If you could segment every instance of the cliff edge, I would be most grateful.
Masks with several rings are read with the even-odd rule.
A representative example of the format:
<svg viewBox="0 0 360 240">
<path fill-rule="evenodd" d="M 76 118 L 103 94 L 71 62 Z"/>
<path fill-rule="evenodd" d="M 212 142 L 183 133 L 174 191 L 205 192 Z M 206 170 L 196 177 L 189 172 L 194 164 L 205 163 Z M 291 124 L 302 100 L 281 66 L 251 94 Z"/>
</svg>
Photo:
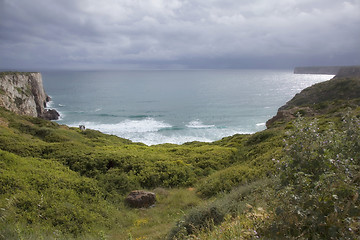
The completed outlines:
<svg viewBox="0 0 360 240">
<path fill-rule="evenodd" d="M 49 120 L 57 120 L 60 115 L 56 110 L 49 109 L 51 110 L 46 109 L 46 103 L 50 101 L 50 97 L 46 95 L 43 86 L 42 77 L 40 73 L 20 72 L 0 72 L 0 106 L 15 113 L 23 115 L 28 115 L 33 117 L 37 117 Z"/>
</svg>

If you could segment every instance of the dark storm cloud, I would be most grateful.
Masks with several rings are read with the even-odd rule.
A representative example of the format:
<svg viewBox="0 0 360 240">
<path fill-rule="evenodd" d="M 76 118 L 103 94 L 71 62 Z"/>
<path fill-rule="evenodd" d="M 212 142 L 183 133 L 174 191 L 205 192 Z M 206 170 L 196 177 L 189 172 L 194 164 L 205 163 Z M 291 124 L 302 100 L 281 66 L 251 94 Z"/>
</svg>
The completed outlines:
<svg viewBox="0 0 360 240">
<path fill-rule="evenodd" d="M 360 60 L 359 40 L 360 36 L 360 0 L 341 1 L 337 0 L 278 0 L 269 2 L 268 0 L 245 0 L 241 1 L 229 0 L 106 0 L 102 1 L 86 0 L 0 0 L 0 68 L 142 68 L 146 67 L 161 68 L 200 68 L 229 67 L 233 68 L 250 67 L 290 67 L 294 65 L 332 65 L 359 64 Z"/>
</svg>

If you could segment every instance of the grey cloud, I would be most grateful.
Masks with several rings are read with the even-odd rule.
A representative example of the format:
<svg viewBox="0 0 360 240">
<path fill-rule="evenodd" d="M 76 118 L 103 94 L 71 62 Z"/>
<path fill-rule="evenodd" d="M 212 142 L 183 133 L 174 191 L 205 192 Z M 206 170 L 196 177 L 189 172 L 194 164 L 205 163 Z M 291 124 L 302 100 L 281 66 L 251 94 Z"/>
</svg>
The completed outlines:
<svg viewBox="0 0 360 240">
<path fill-rule="evenodd" d="M 0 20 L 0 68 L 36 67 L 40 68 L 73 67 L 77 68 L 108 67 L 117 68 L 133 66 L 141 68 L 158 66 L 163 67 L 207 68 L 222 67 L 286 67 L 290 65 L 359 64 L 360 52 L 358 41 L 360 34 L 359 25 L 360 0 L 341 1 L 335 0 L 302 0 L 301 2 L 293 0 L 278 0 L 270 2 L 266 0 L 245 1 L 225 0 L 155 0 L 151 1 L 129 0 L 107 0 L 103 1 L 87 0 L 74 1 L 70 0 L 34 0 L 30 1 L 20 0 L 0 0 L 1 13 Z"/>
</svg>

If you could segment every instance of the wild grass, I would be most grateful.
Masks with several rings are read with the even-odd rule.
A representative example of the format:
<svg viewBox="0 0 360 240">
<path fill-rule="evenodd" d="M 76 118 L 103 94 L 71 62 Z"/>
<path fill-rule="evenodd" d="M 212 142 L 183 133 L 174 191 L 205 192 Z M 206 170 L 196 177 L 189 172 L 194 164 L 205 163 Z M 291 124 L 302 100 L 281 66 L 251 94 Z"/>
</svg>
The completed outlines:
<svg viewBox="0 0 360 240">
<path fill-rule="evenodd" d="M 205 204 L 194 208 L 187 214 L 173 227 L 168 236 L 168 239 L 185 239 L 191 236 L 203 235 L 216 229 L 223 224 L 228 224 L 231 219 L 235 219 L 239 216 L 245 215 L 258 208 L 263 209 L 267 209 L 268 207 L 267 201 L 273 192 L 272 186 L 276 183 L 276 179 L 264 179 L 235 188 L 229 193 L 218 197 L 212 201 L 209 201 Z"/>
<path fill-rule="evenodd" d="M 130 237 L 133 239 L 165 239 L 166 236 L 169 230 L 174 224 L 178 220 L 191 208 L 200 204 L 203 202 L 195 193 L 192 189 L 171 189 L 157 188 L 152 191 L 157 194 L 157 201 L 154 207 L 147 209 L 126 209 L 124 213 L 132 216 L 132 220 L 130 225 L 120 231 L 116 230 L 108 235 L 110 239 L 129 239 Z"/>
</svg>

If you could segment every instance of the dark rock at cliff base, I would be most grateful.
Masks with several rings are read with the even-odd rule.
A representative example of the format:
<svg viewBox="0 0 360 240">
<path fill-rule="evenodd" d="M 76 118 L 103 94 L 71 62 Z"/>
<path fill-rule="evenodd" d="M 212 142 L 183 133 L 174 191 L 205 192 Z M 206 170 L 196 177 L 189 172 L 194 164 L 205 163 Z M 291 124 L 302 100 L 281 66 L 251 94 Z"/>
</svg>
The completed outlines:
<svg viewBox="0 0 360 240">
<path fill-rule="evenodd" d="M 60 116 L 60 114 L 56 111 L 57 110 L 51 109 L 46 111 L 42 114 L 41 118 L 48 120 L 58 120 Z"/>
<path fill-rule="evenodd" d="M 156 196 L 155 193 L 143 191 L 141 190 L 134 190 L 136 191 L 132 191 L 126 198 L 125 201 L 130 207 L 135 208 L 146 208 L 151 206 L 155 204 L 156 200 Z"/>
</svg>

